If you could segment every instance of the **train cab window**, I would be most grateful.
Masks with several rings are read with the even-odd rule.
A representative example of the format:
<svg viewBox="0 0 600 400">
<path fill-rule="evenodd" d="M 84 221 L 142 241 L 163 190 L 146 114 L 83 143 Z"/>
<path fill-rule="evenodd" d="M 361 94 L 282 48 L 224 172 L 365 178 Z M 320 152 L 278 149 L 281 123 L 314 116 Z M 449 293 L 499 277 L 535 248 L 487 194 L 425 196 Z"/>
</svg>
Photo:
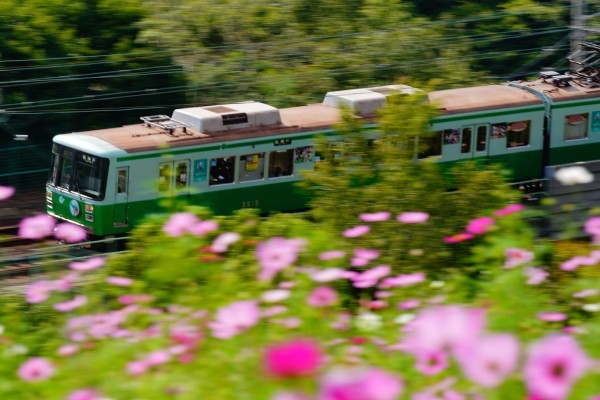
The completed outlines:
<svg viewBox="0 0 600 400">
<path fill-rule="evenodd" d="M 476 151 L 478 152 L 485 151 L 487 146 L 487 133 L 488 131 L 487 126 L 478 126 L 477 129 L 477 134 Z"/>
<path fill-rule="evenodd" d="M 287 149 L 289 150 L 276 151 L 270 152 L 269 163 L 269 168 L 268 173 L 269 178 L 275 177 L 290 176 L 293 174 L 294 156 L 294 149 Z"/>
<path fill-rule="evenodd" d="M 462 129 L 461 144 L 461 153 L 470 153 L 471 151 L 472 128 L 468 127 Z"/>
<path fill-rule="evenodd" d="M 528 146 L 530 141 L 530 121 L 520 121 L 516 122 L 508 123 L 507 127 L 506 136 L 506 147 L 508 148 L 521 147 Z"/>
<path fill-rule="evenodd" d="M 238 178 L 239 182 L 255 181 L 263 179 L 264 175 L 265 157 L 265 153 L 254 153 L 256 154 L 251 154 L 240 156 L 239 161 Z"/>
<path fill-rule="evenodd" d="M 234 181 L 235 157 L 225 157 L 223 158 L 210 159 L 210 168 L 209 173 L 210 177 L 209 186 L 231 183 L 235 182 Z"/>
<path fill-rule="evenodd" d="M 432 132 L 432 135 L 425 135 L 420 137 L 419 150 L 418 158 L 423 159 L 429 157 L 438 157 L 442 155 L 442 140 L 443 136 L 442 131 Z"/>
<path fill-rule="evenodd" d="M 188 169 L 189 161 L 176 161 L 175 188 L 178 189 L 183 189 L 187 186 L 188 178 Z"/>
<path fill-rule="evenodd" d="M 564 137 L 565 141 L 573 140 L 584 139 L 588 137 L 588 129 L 589 113 L 583 114 L 578 114 L 566 116 L 565 120 Z"/>
<path fill-rule="evenodd" d="M 158 186 L 159 192 L 166 192 L 170 190 L 171 167 L 171 162 L 167 163 L 163 163 L 159 165 L 159 181 Z"/>
<path fill-rule="evenodd" d="M 122 193 L 127 193 L 127 170 L 128 169 L 124 168 L 118 170 L 117 179 L 117 193 L 121 194 Z"/>
</svg>

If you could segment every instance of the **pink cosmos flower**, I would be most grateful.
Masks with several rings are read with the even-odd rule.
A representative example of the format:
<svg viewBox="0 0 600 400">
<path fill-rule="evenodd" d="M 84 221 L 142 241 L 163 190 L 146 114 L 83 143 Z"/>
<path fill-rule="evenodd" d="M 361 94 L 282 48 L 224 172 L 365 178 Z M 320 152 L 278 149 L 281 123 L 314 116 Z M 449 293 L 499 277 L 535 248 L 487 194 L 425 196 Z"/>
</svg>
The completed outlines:
<svg viewBox="0 0 600 400">
<path fill-rule="evenodd" d="M 304 248 L 306 244 L 306 240 L 302 239 L 288 239 L 281 237 L 274 237 L 266 241 L 259 243 L 256 247 L 256 257 L 262 270 L 258 274 L 258 279 L 262 281 L 269 281 L 276 277 L 278 272 L 290 266 L 298 259 L 298 255 Z"/>
<path fill-rule="evenodd" d="M 291 378 L 311 375 L 316 372 L 323 362 L 323 355 L 318 345 L 311 340 L 305 339 L 297 339 L 274 345 L 267 348 L 264 358 L 264 366 L 267 372 L 272 376 L 279 378 Z"/>
<path fill-rule="evenodd" d="M 128 374 L 133 376 L 137 376 L 147 372 L 150 367 L 146 362 L 142 361 L 132 361 L 134 362 L 130 362 L 126 365 L 126 369 Z"/>
<path fill-rule="evenodd" d="M 448 355 L 446 351 L 438 349 L 420 349 L 413 352 L 417 359 L 415 367 L 418 371 L 425 375 L 434 375 L 444 370 L 449 366 Z"/>
<path fill-rule="evenodd" d="M 596 265 L 599 261 L 593 257 L 579 256 L 575 256 L 565 261 L 560 265 L 560 269 L 564 271 L 572 271 L 582 266 L 589 266 Z"/>
<path fill-rule="evenodd" d="M 319 270 L 311 274 L 310 277 L 314 282 L 329 282 L 340 279 L 343 277 L 344 270 L 337 268 L 326 268 L 328 269 Z"/>
<path fill-rule="evenodd" d="M 261 300 L 268 303 L 278 302 L 282 301 L 286 299 L 290 296 L 291 292 L 289 290 L 283 289 L 274 289 L 276 290 L 271 290 L 263 293 L 262 297 L 261 295 Z"/>
<path fill-rule="evenodd" d="M 398 303 L 397 307 L 401 310 L 407 310 L 419 307 L 421 303 L 420 300 L 416 299 L 410 299 L 402 302 Z"/>
<path fill-rule="evenodd" d="M 343 236 L 349 238 L 353 238 L 362 236 L 366 234 L 370 231 L 370 227 L 366 225 L 359 225 L 352 228 L 350 228 L 346 230 L 342 233 Z"/>
<path fill-rule="evenodd" d="M 213 221 L 198 221 L 187 229 L 190 233 L 196 236 L 203 236 L 218 229 L 218 223 Z"/>
<path fill-rule="evenodd" d="M 199 218 L 195 215 L 191 213 L 185 212 L 172 214 L 167 222 L 163 227 L 163 231 L 167 233 L 167 235 L 174 237 L 178 237 L 189 231 L 191 227 L 199 222 Z"/>
<path fill-rule="evenodd" d="M 80 347 L 79 345 L 71 343 L 63 345 L 57 350 L 57 354 L 61 356 L 66 357 L 76 354 L 79 351 Z"/>
<path fill-rule="evenodd" d="M 429 218 L 429 214 L 428 214 L 424 212 L 403 212 L 397 216 L 397 221 L 403 223 L 413 224 L 418 223 L 422 223 L 426 222 Z"/>
<path fill-rule="evenodd" d="M 212 330 L 213 336 L 222 339 L 226 339 L 243 332 L 257 324 L 260 318 L 260 309 L 255 301 L 240 301 L 231 304 L 218 310 L 215 316 L 215 321 L 208 324 Z"/>
<path fill-rule="evenodd" d="M 236 232 L 227 232 L 218 236 L 213 242 L 211 246 L 211 251 L 215 253 L 223 253 L 227 251 L 230 245 L 235 243 L 241 239 L 241 235 Z"/>
<path fill-rule="evenodd" d="M 76 243 L 81 242 L 87 239 L 87 231 L 83 227 L 70 223 L 62 223 L 58 224 L 54 233 L 55 238 L 59 240 L 63 240 L 67 243 Z"/>
<path fill-rule="evenodd" d="M 36 216 L 24 218 L 19 225 L 18 235 L 20 238 L 36 240 L 41 239 L 45 237 L 50 236 L 54 233 L 54 229 L 56 225 L 56 220 L 48 215 L 42 214 Z"/>
<path fill-rule="evenodd" d="M 351 265 L 354 267 L 362 267 L 368 265 L 370 261 L 378 258 L 380 254 L 378 250 L 374 249 L 368 249 L 360 248 L 354 250 L 354 256 L 351 260 Z"/>
<path fill-rule="evenodd" d="M 599 294 L 600 292 L 598 289 L 586 289 L 582 290 L 573 294 L 572 296 L 576 298 L 583 298 L 593 296 Z"/>
<path fill-rule="evenodd" d="M 426 277 L 425 273 L 412 273 L 410 274 L 405 274 L 387 278 L 380 283 L 379 287 L 385 289 L 395 287 L 400 287 L 407 286 L 419 283 L 425 281 Z"/>
<path fill-rule="evenodd" d="M 547 272 L 540 268 L 532 267 L 525 267 L 524 272 L 528 279 L 527 279 L 526 283 L 529 285 L 537 285 L 544 281 L 548 276 L 548 272 Z"/>
<path fill-rule="evenodd" d="M 520 204 L 511 204 L 501 209 L 497 210 L 493 213 L 494 216 L 501 217 L 509 215 L 520 211 L 524 209 L 524 206 Z"/>
<path fill-rule="evenodd" d="M 311 293 L 307 299 L 307 303 L 314 307 L 325 307 L 329 306 L 333 304 L 337 301 L 338 296 L 335 290 L 328 286 L 319 286 L 314 289 Z"/>
<path fill-rule="evenodd" d="M 574 382 L 581 377 L 590 366 L 590 360 L 573 337 L 564 335 L 551 335 L 539 340 L 531 345 L 528 350 L 523 373 L 528 390 L 530 394 L 544 400 L 561 400 L 567 398 Z"/>
<path fill-rule="evenodd" d="M 171 360 L 172 356 L 168 351 L 164 350 L 156 350 L 145 357 L 143 361 L 150 367 L 157 366 L 166 363 Z"/>
<path fill-rule="evenodd" d="M 279 392 L 275 394 L 275 396 L 270 400 L 311 400 L 311 398 L 307 395 L 302 393 L 292 392 Z"/>
<path fill-rule="evenodd" d="M 82 389 L 74 392 L 70 394 L 67 398 L 67 400 L 102 400 L 102 395 L 98 392 L 94 390 L 90 389 Z"/>
<path fill-rule="evenodd" d="M 391 271 L 391 267 L 387 265 L 381 265 L 369 269 L 359 274 L 352 278 L 354 287 L 361 288 L 373 287 L 373 286 L 377 285 L 378 280 L 388 275 Z"/>
<path fill-rule="evenodd" d="M 106 282 L 113 285 L 117 286 L 126 287 L 130 286 L 133 284 L 133 280 L 129 278 L 116 276 L 111 276 L 106 278 Z"/>
<path fill-rule="evenodd" d="M 487 232 L 494 225 L 495 221 L 493 218 L 487 217 L 477 218 L 472 220 L 468 223 L 466 228 L 466 232 L 477 235 L 478 234 L 482 234 Z"/>
<path fill-rule="evenodd" d="M 378 368 L 341 368 L 330 371 L 324 375 L 321 381 L 317 400 L 394 400 L 398 399 L 403 390 L 403 383 L 397 376 Z"/>
<path fill-rule="evenodd" d="M 474 235 L 470 233 L 462 232 L 461 232 L 448 237 L 444 237 L 443 240 L 446 243 L 457 243 L 473 239 Z"/>
<path fill-rule="evenodd" d="M 53 375 L 55 369 L 51 362 L 44 358 L 38 357 L 34 357 L 21 364 L 18 370 L 18 375 L 22 380 L 27 381 L 42 381 L 47 379 Z"/>
<path fill-rule="evenodd" d="M 53 307 L 56 310 L 62 312 L 69 312 L 81 307 L 87 303 L 87 296 L 83 295 L 77 295 L 71 300 L 63 302 L 55 303 Z"/>
<path fill-rule="evenodd" d="M 335 259 L 339 259 L 344 257 L 346 253 L 344 251 L 338 250 L 333 250 L 329 251 L 323 252 L 319 254 L 319 259 L 323 261 L 326 261 Z"/>
<path fill-rule="evenodd" d="M 0 185 L 0 201 L 5 200 L 6 200 L 14 195 L 15 191 L 15 190 L 13 187 L 5 186 Z"/>
<path fill-rule="evenodd" d="M 51 294 L 54 289 L 54 282 L 47 280 L 40 280 L 42 281 L 37 281 L 27 286 L 26 285 L 25 293 L 26 301 L 29 303 L 40 303 L 45 301 L 49 298 Z"/>
<path fill-rule="evenodd" d="M 516 248 L 507 248 L 505 251 L 506 260 L 504 264 L 503 268 L 508 269 L 517 267 L 517 266 L 525 264 L 534 260 L 534 253 L 532 252 Z"/>
<path fill-rule="evenodd" d="M 590 217 L 586 222 L 584 226 L 584 232 L 590 235 L 595 237 L 600 236 L 600 217 Z"/>
<path fill-rule="evenodd" d="M 385 221 L 389 220 L 391 216 L 391 212 L 382 211 L 384 212 L 366 213 L 360 214 L 359 219 L 364 222 L 378 222 Z"/>
<path fill-rule="evenodd" d="M 553 312 L 546 312 L 542 313 L 537 313 L 537 318 L 543 321 L 548 322 L 558 322 L 566 320 L 568 317 L 567 315 L 563 313 Z"/>
<path fill-rule="evenodd" d="M 485 387 L 497 387 L 508 375 L 514 371 L 517 365 L 519 356 L 519 342 L 514 336 L 506 334 L 495 334 L 478 338 L 466 348 L 462 349 L 458 359 L 464 373 L 469 379 L 478 384 Z"/>
<path fill-rule="evenodd" d="M 97 269 L 101 267 L 106 263 L 106 259 L 103 257 L 93 257 L 83 261 L 74 261 L 69 264 L 69 268 L 73 270 L 80 271 L 88 271 Z"/>
</svg>

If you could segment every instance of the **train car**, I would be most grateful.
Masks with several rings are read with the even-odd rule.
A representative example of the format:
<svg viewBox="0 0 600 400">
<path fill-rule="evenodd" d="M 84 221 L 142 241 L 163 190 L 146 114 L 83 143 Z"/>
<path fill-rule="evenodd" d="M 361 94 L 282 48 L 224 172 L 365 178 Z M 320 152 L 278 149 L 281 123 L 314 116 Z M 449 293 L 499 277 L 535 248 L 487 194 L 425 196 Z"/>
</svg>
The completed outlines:
<svg viewBox="0 0 600 400">
<path fill-rule="evenodd" d="M 324 135 L 334 142 L 339 136 L 334 127 L 341 119 L 340 105 L 348 107 L 365 122 L 366 135 L 377 135 L 376 111 L 385 104 L 387 96 L 393 93 L 411 94 L 419 90 L 405 85 L 391 85 L 378 87 L 328 92 L 322 103 L 279 109 L 257 102 L 250 102 L 178 109 L 170 116 L 160 115 L 141 117 L 141 124 L 54 136 L 51 175 L 46 187 L 47 211 L 51 216 L 84 226 L 94 237 L 126 233 L 149 213 L 163 209 L 163 202 L 204 205 L 219 214 L 242 208 L 256 208 L 264 212 L 299 210 L 305 207 L 307 199 L 294 189 L 302 170 L 313 169 L 320 159 L 314 148 L 315 138 Z M 545 166 L 600 159 L 600 84 L 585 84 L 556 73 L 544 72 L 536 80 L 428 92 L 429 101 L 440 109 L 440 115 L 433 120 L 431 129 L 438 134 L 427 139 L 427 151 L 415 155 L 415 159 L 433 156 L 444 168 L 468 160 L 475 160 L 481 164 L 500 163 L 511 171 L 513 182 L 543 178 Z"/>
</svg>

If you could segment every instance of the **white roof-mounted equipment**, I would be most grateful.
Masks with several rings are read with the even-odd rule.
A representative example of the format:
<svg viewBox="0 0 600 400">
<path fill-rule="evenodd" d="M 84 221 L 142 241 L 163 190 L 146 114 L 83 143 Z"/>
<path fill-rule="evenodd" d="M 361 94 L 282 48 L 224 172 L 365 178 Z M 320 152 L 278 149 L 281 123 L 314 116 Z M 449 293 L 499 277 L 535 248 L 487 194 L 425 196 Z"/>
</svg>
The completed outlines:
<svg viewBox="0 0 600 400">
<path fill-rule="evenodd" d="M 381 108 L 385 105 L 387 97 L 393 94 L 405 94 L 410 95 L 420 90 L 406 85 L 389 85 L 384 86 L 356 89 L 328 92 L 325 96 L 322 104 L 335 107 L 344 106 L 350 108 L 359 116 L 371 116 L 375 114 L 375 111 Z"/>
</svg>

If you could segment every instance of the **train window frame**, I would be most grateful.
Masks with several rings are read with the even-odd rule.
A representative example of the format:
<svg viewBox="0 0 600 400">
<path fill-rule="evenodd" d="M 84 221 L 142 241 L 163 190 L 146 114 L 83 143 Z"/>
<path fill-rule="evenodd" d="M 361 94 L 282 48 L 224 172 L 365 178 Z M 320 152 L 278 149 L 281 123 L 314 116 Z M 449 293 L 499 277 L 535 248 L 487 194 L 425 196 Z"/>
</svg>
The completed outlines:
<svg viewBox="0 0 600 400">
<path fill-rule="evenodd" d="M 225 157 L 221 157 L 211 158 L 209 161 L 209 186 L 217 186 L 227 184 L 231 184 L 235 183 L 235 170 L 236 156 L 227 156 Z"/>
<path fill-rule="evenodd" d="M 163 193 L 170 192 L 171 188 L 172 165 L 172 161 L 167 162 L 159 163 L 158 176 L 158 192 Z"/>
<path fill-rule="evenodd" d="M 266 154 L 265 152 L 259 152 L 238 156 L 238 182 L 242 183 L 259 181 L 264 179 L 264 174 Z"/>
<path fill-rule="evenodd" d="M 275 178 L 280 178 L 293 176 L 294 170 L 295 151 L 294 147 L 289 149 L 276 150 L 269 152 L 268 172 L 268 176 L 270 179 Z"/>
<path fill-rule="evenodd" d="M 443 131 L 436 131 L 432 133 L 420 136 L 419 145 L 420 150 L 417 155 L 418 159 L 425 159 L 431 157 L 441 157 L 444 139 Z"/>
<path fill-rule="evenodd" d="M 507 123 L 506 136 L 506 148 L 508 149 L 528 147 L 530 145 L 531 137 L 531 120 L 524 120 L 520 121 L 516 121 Z M 519 124 L 525 124 L 525 128 L 521 129 Z M 519 130 L 516 130 L 518 126 Z"/>
<path fill-rule="evenodd" d="M 183 190 L 187 189 L 190 181 L 189 177 L 190 175 L 190 160 L 176 160 L 174 167 L 175 174 L 174 178 L 175 190 Z"/>
<path fill-rule="evenodd" d="M 128 167 L 117 168 L 117 194 L 123 195 L 127 195 L 128 193 Z"/>
<path fill-rule="evenodd" d="M 473 129 L 471 126 L 469 126 L 461 128 L 461 138 L 460 151 L 463 155 L 464 154 L 472 153 L 472 149 Z"/>
<path fill-rule="evenodd" d="M 577 140 L 584 140 L 588 138 L 589 132 L 589 113 L 576 113 L 578 114 L 566 115 L 564 121 L 563 138 L 565 142 L 569 142 Z"/>
</svg>

